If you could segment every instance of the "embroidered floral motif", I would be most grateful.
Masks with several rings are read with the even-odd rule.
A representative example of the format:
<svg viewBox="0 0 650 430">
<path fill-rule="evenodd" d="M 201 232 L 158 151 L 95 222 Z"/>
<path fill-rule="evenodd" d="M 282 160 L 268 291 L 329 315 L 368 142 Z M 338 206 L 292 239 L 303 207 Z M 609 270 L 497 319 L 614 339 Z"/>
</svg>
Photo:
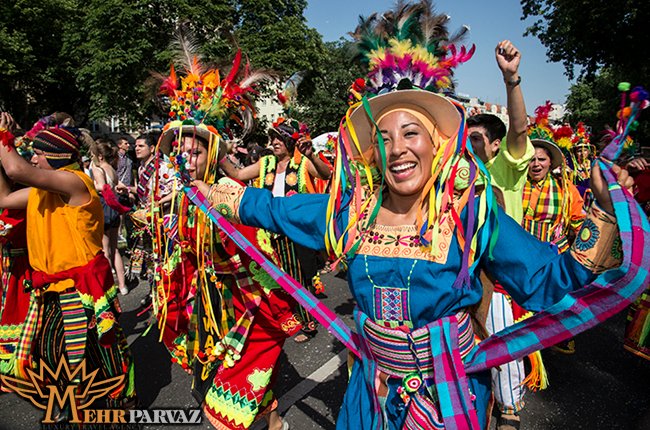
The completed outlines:
<svg viewBox="0 0 650 430">
<path fill-rule="evenodd" d="M 293 190 L 291 190 L 286 193 L 286 197 L 290 197 L 297 194 L 297 192 Z"/>
<path fill-rule="evenodd" d="M 579 251 L 585 251 L 594 247 L 600 235 L 599 229 L 598 228 L 591 219 L 586 219 L 580 232 L 576 239 L 575 246 Z"/>
<path fill-rule="evenodd" d="M 230 219 L 233 216 L 232 211 L 230 207 L 226 204 L 222 204 L 215 205 L 215 208 L 220 214 L 226 218 Z"/>
<path fill-rule="evenodd" d="M 269 186 L 273 186 L 274 181 L 274 177 L 275 177 L 274 173 L 267 173 L 265 177 L 265 185 Z"/>
<path fill-rule="evenodd" d="M 622 242 L 619 236 L 614 241 L 612 247 L 612 256 L 616 259 L 622 259 L 623 257 Z"/>
<path fill-rule="evenodd" d="M 384 235 L 379 233 L 380 232 L 373 231 L 369 231 L 367 237 L 368 242 L 374 244 L 381 244 L 384 238 Z"/>
<path fill-rule="evenodd" d="M 298 180 L 298 178 L 295 172 L 291 172 L 290 174 L 286 176 L 286 183 L 290 186 L 295 186 Z"/>
<path fill-rule="evenodd" d="M 258 391 L 266 387 L 270 381 L 271 376 L 273 367 L 268 368 L 270 369 L 263 370 L 255 368 L 252 373 L 248 375 L 247 380 L 251 385 L 254 392 Z"/>
</svg>

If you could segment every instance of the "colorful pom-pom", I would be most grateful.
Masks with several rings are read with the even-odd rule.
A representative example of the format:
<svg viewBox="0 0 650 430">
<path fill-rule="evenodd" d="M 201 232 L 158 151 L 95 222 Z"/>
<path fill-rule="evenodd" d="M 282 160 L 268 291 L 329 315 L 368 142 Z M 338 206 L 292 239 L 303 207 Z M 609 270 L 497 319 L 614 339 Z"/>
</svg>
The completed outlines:
<svg viewBox="0 0 650 430">
<path fill-rule="evenodd" d="M 295 132 L 294 132 L 291 137 L 295 140 L 297 140 L 299 137 L 299 133 Z"/>
<path fill-rule="evenodd" d="M 628 91 L 630 88 L 630 83 L 626 82 L 622 82 L 618 84 L 618 90 L 621 91 Z"/>
</svg>

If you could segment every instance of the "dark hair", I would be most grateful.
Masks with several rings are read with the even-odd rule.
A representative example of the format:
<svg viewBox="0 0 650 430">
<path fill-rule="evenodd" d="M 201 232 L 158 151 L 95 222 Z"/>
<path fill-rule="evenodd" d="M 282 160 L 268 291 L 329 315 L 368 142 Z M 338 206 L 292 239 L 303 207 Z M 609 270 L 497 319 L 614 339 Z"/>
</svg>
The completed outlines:
<svg viewBox="0 0 650 430">
<path fill-rule="evenodd" d="M 506 127 L 502 120 L 495 115 L 487 114 L 478 114 L 467 118 L 467 127 L 476 126 L 484 127 L 489 143 L 493 142 L 497 139 L 503 139 L 507 132 Z"/>
<path fill-rule="evenodd" d="M 98 140 L 96 145 L 97 151 L 97 155 L 101 155 L 105 161 L 109 164 L 115 169 L 117 169 L 118 159 L 118 150 L 109 143 L 103 140 L 102 141 Z"/>
<path fill-rule="evenodd" d="M 290 136 L 276 130 L 270 127 L 268 134 L 271 139 L 277 138 L 282 141 L 287 149 L 289 156 L 293 155 L 296 143 L 296 141 Z"/>
<path fill-rule="evenodd" d="M 145 144 L 148 146 L 156 146 L 158 141 L 159 135 L 155 133 L 145 133 L 140 135 L 136 138 L 136 142 L 138 140 L 145 140 Z"/>
</svg>

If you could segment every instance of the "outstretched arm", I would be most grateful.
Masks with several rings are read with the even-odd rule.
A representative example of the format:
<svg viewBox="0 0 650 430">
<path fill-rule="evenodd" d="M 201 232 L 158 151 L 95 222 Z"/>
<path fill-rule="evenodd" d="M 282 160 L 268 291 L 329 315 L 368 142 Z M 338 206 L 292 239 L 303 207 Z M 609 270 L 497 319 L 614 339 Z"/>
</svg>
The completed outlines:
<svg viewBox="0 0 650 430">
<path fill-rule="evenodd" d="M 241 169 L 237 169 L 230 163 L 225 161 L 225 159 L 220 161 L 220 167 L 224 172 L 227 176 L 237 180 L 241 182 L 246 182 L 250 180 L 254 179 L 258 177 L 260 172 L 260 166 L 259 161 L 254 164 L 245 167 Z"/>
<path fill-rule="evenodd" d="M 518 159 L 523 157 L 526 151 L 527 125 L 527 115 L 523 95 L 519 84 L 520 78 L 518 71 L 521 57 L 521 53 L 515 48 L 509 40 L 500 41 L 495 50 L 497 63 L 502 73 L 506 87 L 508 116 L 509 118 L 509 126 L 507 136 L 507 150 L 513 158 Z"/>
</svg>

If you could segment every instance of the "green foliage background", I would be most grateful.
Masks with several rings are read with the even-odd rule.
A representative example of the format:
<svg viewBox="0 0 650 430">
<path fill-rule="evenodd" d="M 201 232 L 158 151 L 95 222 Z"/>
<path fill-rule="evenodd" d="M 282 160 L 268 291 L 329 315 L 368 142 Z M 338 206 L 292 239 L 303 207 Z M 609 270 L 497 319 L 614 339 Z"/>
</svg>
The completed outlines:
<svg viewBox="0 0 650 430">
<path fill-rule="evenodd" d="M 650 58 L 647 54 L 650 43 L 650 33 L 647 28 L 650 21 L 650 3 L 646 0 L 619 0 L 615 1 L 593 0 L 521 0 L 524 18 L 533 17 L 538 19 L 528 28 L 527 34 L 537 36 L 547 49 L 549 61 L 562 62 L 569 77 L 578 76 L 577 83 L 571 87 L 571 92 L 567 100 L 567 107 L 571 112 L 568 118 L 573 126 L 580 120 L 591 126 L 596 136 L 608 125 L 614 127 L 616 123 L 616 113 L 620 107 L 620 94 L 617 89 L 618 82 L 630 82 L 632 87 L 641 86 L 650 89 Z M 649 118 L 647 110 L 641 116 L 640 127 L 632 136 L 644 146 L 650 146 L 650 125 L 646 124 Z"/>
<path fill-rule="evenodd" d="M 151 114 L 165 115 L 146 95 L 144 85 L 152 70 L 164 73 L 169 70 L 171 54 L 169 42 L 179 23 L 187 19 L 207 59 L 220 60 L 228 68 L 238 46 L 253 67 L 272 69 L 288 76 L 299 70 L 309 70 L 308 77 L 300 88 L 300 100 L 306 108 L 296 106 L 295 113 L 301 120 L 308 121 L 313 133 L 322 130 L 335 128 L 347 107 L 345 90 L 360 73 L 353 75 L 358 69 L 349 66 L 350 61 L 339 43 L 323 43 L 321 35 L 314 29 L 307 26 L 303 13 L 308 3 L 304 0 L 42 0 L 10 0 L 0 5 L 0 109 L 11 112 L 22 127 L 29 128 L 36 119 L 55 111 L 65 111 L 74 115 L 78 125 L 86 125 L 89 120 L 101 120 L 114 116 L 126 119 L 136 126 L 144 124 Z M 270 94 L 276 88 L 265 88 L 265 94 Z"/>
</svg>

